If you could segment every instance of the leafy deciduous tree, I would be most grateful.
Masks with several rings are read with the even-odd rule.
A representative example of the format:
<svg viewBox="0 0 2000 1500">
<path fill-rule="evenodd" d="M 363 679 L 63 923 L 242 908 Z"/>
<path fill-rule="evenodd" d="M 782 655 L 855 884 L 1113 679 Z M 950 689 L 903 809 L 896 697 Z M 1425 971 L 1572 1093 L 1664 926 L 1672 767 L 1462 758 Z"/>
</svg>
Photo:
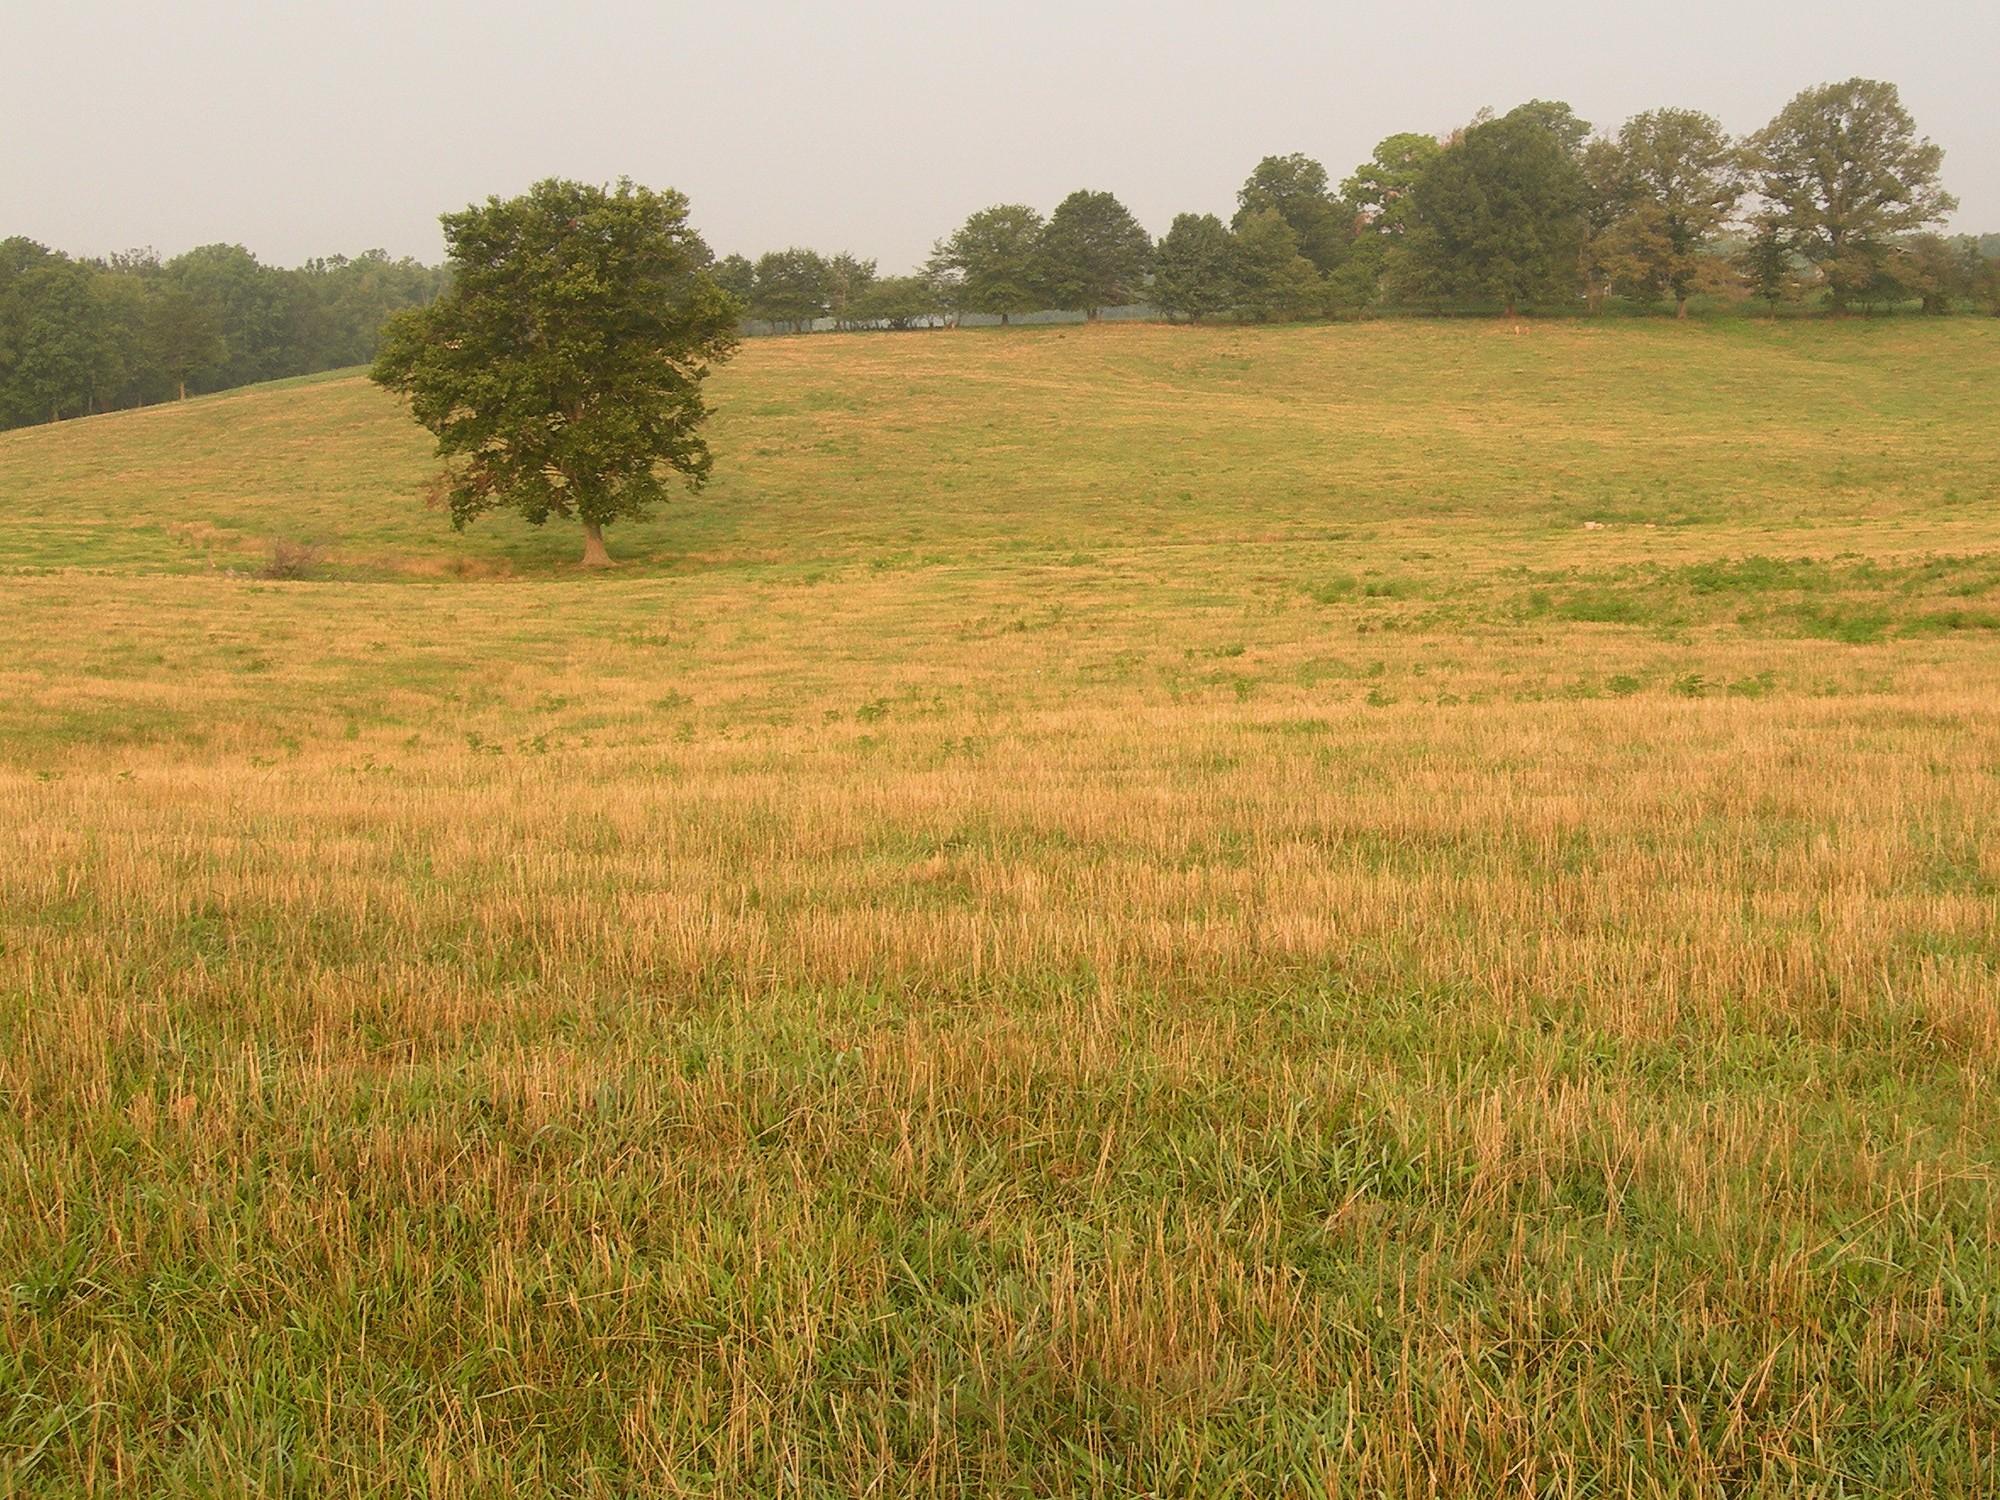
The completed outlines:
<svg viewBox="0 0 2000 1500">
<path fill-rule="evenodd" d="M 753 286 L 749 302 L 749 313 L 756 319 L 799 332 L 828 311 L 828 263 L 813 250 L 795 247 L 762 255 L 755 264 Z"/>
<path fill-rule="evenodd" d="M 379 383 L 408 397 L 416 420 L 435 434 L 447 468 L 441 488 L 455 527 L 503 505 L 539 525 L 553 515 L 578 518 L 585 532 L 585 566 L 608 564 L 601 527 L 618 519 L 643 516 L 667 494 L 662 471 L 676 472 L 697 489 L 710 473 L 711 456 L 699 430 L 708 413 L 701 390 L 710 366 L 733 352 L 736 306 L 707 273 L 708 250 L 688 224 L 686 197 L 621 181 L 614 190 L 552 178 L 511 200 L 494 199 L 442 217 L 454 281 L 444 297 L 392 320 L 372 374 Z"/>
<path fill-rule="evenodd" d="M 1014 314 L 1033 311 L 1046 300 L 1040 277 L 1042 266 L 1039 250 L 1044 226 L 1040 214 L 1026 205 L 998 205 L 973 213 L 954 234 L 937 246 L 931 261 L 932 272 L 947 279 L 955 290 L 955 303 L 967 311 L 998 315 L 1005 325 Z"/>
<path fill-rule="evenodd" d="M 1722 229 L 1734 218 L 1744 190 L 1740 152 L 1716 119 L 1698 111 L 1668 108 L 1637 114 L 1620 129 L 1614 154 L 1619 209 L 1611 225 L 1614 278 L 1625 290 L 1645 300 L 1674 299 L 1677 317 L 1686 317 L 1688 298 L 1696 292 L 1716 289 L 1725 266 L 1713 252 Z"/>
<path fill-rule="evenodd" d="M 1275 212 L 1294 231 L 1298 250 L 1322 275 L 1340 263 L 1353 237 L 1353 216 L 1334 201 L 1326 168 L 1317 161 L 1296 153 L 1284 156 L 1267 156 L 1259 162 L 1238 192 L 1238 208 L 1231 227 L 1240 232 L 1255 214 Z"/>
<path fill-rule="evenodd" d="M 1787 245 L 1781 224 L 1773 214 L 1762 214 L 1752 222 L 1750 239 L 1736 252 L 1733 263 L 1754 297 L 1765 302 L 1768 311 L 1774 315 L 1780 303 L 1796 300 L 1801 290 L 1793 255 Z"/>
<path fill-rule="evenodd" d="M 905 329 L 930 321 L 944 310 L 935 282 L 925 276 L 893 276 L 875 279 L 858 296 L 851 311 L 852 319 L 858 323 L 879 325 L 894 329 Z"/>
<path fill-rule="evenodd" d="M 855 305 L 876 279 L 877 263 L 873 258 L 865 261 L 844 250 L 825 261 L 826 310 L 838 326 L 845 327 L 855 321 Z"/>
<path fill-rule="evenodd" d="M 1215 215 L 1186 213 L 1178 215 L 1156 249 L 1152 302 L 1170 317 L 1184 317 L 1193 322 L 1230 309 L 1237 299 L 1234 272 L 1235 246 L 1229 230 Z"/>
<path fill-rule="evenodd" d="M 1586 227 L 1587 186 L 1568 107 L 1536 101 L 1499 118 L 1471 126 L 1427 167 L 1416 187 L 1415 210 L 1429 272 L 1455 297 L 1499 300 L 1510 317 L 1524 304 L 1561 304 L 1576 293 Z"/>
<path fill-rule="evenodd" d="M 1939 182 L 1943 150 L 1920 136 L 1893 83 L 1857 78 L 1810 89 L 1796 96 L 1750 143 L 1758 191 L 1768 200 L 1787 244 L 1823 276 L 1833 308 L 1841 309 L 1879 279 L 1895 236 L 1939 222 L 1957 206 Z"/>
<path fill-rule="evenodd" d="M 1275 209 L 1261 209 L 1248 215 L 1236 232 L 1233 273 L 1241 315 L 1259 321 L 1300 319 L 1323 311 L 1326 287 L 1312 262 L 1300 253 L 1297 233 Z"/>
<path fill-rule="evenodd" d="M 1149 236 L 1125 206 L 1110 192 L 1077 191 L 1059 203 L 1043 231 L 1040 248 L 1041 281 L 1055 307 L 1082 312 L 1093 322 L 1103 307 L 1127 305 L 1135 300 L 1153 250 Z"/>
</svg>

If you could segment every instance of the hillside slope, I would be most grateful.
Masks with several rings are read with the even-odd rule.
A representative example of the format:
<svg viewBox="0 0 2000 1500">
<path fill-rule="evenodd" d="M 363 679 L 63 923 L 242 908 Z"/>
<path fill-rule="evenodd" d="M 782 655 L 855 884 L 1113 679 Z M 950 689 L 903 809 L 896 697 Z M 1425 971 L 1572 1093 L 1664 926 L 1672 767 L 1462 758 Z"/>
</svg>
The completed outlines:
<svg viewBox="0 0 2000 1500">
<path fill-rule="evenodd" d="M 1510 535 L 1598 519 L 1737 530 L 1893 521 L 1905 541 L 1945 540 L 1953 522 L 2000 498 L 1987 425 L 2000 372 L 2000 325 L 1971 320 L 1789 325 L 1535 324 L 1521 337 L 1484 322 L 1272 329 L 1128 327 L 752 341 L 714 380 L 716 483 L 649 523 L 613 529 L 613 551 L 641 567 L 679 569 L 725 561 L 812 564 L 918 553 L 940 557 L 1219 541 L 1303 539 L 1424 522 Z M 560 570 L 579 545 L 569 529 L 490 517 L 459 537 L 420 499 L 430 470 L 428 438 L 355 372 L 0 435 L 0 486 L 14 523 L 0 534 L 0 567 L 172 570 L 254 567 L 276 537 L 319 544 L 335 577 Z"/>
</svg>

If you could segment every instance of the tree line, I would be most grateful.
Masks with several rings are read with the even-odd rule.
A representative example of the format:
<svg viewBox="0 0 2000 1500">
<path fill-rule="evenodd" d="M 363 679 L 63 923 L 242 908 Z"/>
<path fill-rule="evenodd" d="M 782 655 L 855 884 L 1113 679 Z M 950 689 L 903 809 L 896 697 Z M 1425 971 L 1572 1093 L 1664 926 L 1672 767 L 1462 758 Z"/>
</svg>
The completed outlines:
<svg viewBox="0 0 2000 1500">
<path fill-rule="evenodd" d="M 1536 100 L 1441 136 L 1393 134 L 1337 186 L 1323 165 L 1303 155 L 1265 157 L 1243 183 L 1232 218 L 1183 212 L 1157 243 L 1111 192 L 1073 192 L 1045 218 L 1029 205 L 1001 204 L 971 214 L 913 275 L 879 275 L 876 261 L 797 248 L 715 261 L 695 237 L 696 255 L 745 317 L 778 327 L 914 327 L 978 313 L 1008 319 L 1048 308 L 1084 314 L 1145 303 L 1171 319 L 1291 320 L 1386 311 L 1599 311 L 1612 300 L 1685 312 L 1702 295 L 1843 308 L 1917 303 L 1928 311 L 2000 311 L 2000 236 L 1946 238 L 1933 229 L 1957 204 L 1941 185 L 1942 149 L 1919 135 L 1893 84 L 1857 78 L 1801 92 L 1765 128 L 1738 140 L 1699 110 L 1653 109 L 1600 134 L 1564 103 Z M 79 260 L 19 237 L 0 241 L 0 427 L 52 420 L 370 361 L 388 315 L 435 300 L 452 273 L 378 251 L 276 269 L 237 245 L 207 245 L 166 261 L 149 252 Z"/>
<path fill-rule="evenodd" d="M 1927 311 L 2000 311 L 2000 236 L 1946 238 L 1932 230 L 1957 204 L 1941 183 L 1942 149 L 1920 135 L 1894 84 L 1858 78 L 1801 92 L 1763 129 L 1739 140 L 1701 111 L 1667 108 L 1638 114 L 1612 133 L 1597 133 L 1565 103 L 1535 100 L 1499 116 L 1488 112 L 1443 138 L 1415 132 L 1390 136 L 1337 187 L 1323 164 L 1302 155 L 1265 157 L 1242 185 L 1232 219 L 1184 212 L 1156 243 L 1113 193 L 1080 190 L 1045 217 L 1029 205 L 1001 204 L 973 213 L 913 276 L 878 276 L 875 261 L 796 248 L 717 262 L 712 273 L 756 321 L 801 331 L 827 319 L 846 327 L 911 327 L 973 313 L 1010 318 L 1046 308 L 1097 316 L 1105 308 L 1147 303 L 1172 319 L 1287 320 L 1401 310 L 1599 311 L 1613 299 L 1685 313 L 1700 294 L 1845 308 L 1919 303 Z"/>
<path fill-rule="evenodd" d="M 207 245 L 164 261 L 150 251 L 79 260 L 18 236 L 0 241 L 0 429 L 157 402 L 259 381 L 362 364 L 374 357 L 381 325 L 394 311 L 433 300 L 445 284 L 445 271 L 379 252 L 314 259 L 297 268 L 266 267 L 240 245 Z"/>
</svg>

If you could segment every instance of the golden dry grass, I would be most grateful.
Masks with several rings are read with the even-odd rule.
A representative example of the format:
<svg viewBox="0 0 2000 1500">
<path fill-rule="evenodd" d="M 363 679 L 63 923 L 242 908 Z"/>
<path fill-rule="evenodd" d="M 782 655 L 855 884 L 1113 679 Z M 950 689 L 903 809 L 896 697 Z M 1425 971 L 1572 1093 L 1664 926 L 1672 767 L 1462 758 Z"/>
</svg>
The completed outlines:
<svg viewBox="0 0 2000 1500">
<path fill-rule="evenodd" d="M 719 384 L 717 491 L 622 539 L 619 576 L 575 578 L 571 538 L 496 523 L 457 540 L 414 505 L 423 447 L 364 385 L 329 381 L 0 438 L 0 488 L 80 525 L 13 532 L 0 713 L 0 1471 L 22 1492 L 574 1494 L 1985 1494 L 2000 1484 L 2000 720 L 1999 329 L 1893 323 L 1703 330 L 1546 328 L 1507 342 L 1476 326 L 829 338 L 754 344 Z M 323 544 L 327 579 L 276 585 L 241 576 L 274 534 Z"/>
</svg>

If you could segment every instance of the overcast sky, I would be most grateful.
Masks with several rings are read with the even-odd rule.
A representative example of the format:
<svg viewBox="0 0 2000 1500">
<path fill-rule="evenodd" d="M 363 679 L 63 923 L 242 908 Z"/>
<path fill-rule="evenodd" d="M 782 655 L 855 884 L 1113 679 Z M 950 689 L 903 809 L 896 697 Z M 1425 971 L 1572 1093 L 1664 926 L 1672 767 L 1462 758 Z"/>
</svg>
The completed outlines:
<svg viewBox="0 0 2000 1500">
<path fill-rule="evenodd" d="M 1484 106 L 1561 97 L 1601 128 L 1660 104 L 1702 108 L 1739 133 L 1760 126 L 1799 88 L 1860 73 L 1897 82 L 1921 130 L 1946 147 L 1945 182 L 1963 201 L 1956 228 L 2000 231 L 2000 0 L 1732 0 L 1412 0 L 1357 3 L 1029 0 L 982 4 L 855 3 L 347 0 L 339 4 L 0 0 L 0 236 L 20 233 L 77 254 L 233 240 L 275 263 L 372 247 L 438 260 L 438 213 L 554 175 L 679 187 L 693 198 L 695 222 L 719 254 L 802 244 L 878 257 L 886 270 L 908 269 L 972 209 L 1017 200 L 1048 210 L 1072 188 L 1113 189 L 1156 234 L 1181 210 L 1229 212 L 1235 188 L 1261 155 L 1301 150 L 1324 161 L 1337 181 L 1393 131 L 1447 131 Z"/>
</svg>

